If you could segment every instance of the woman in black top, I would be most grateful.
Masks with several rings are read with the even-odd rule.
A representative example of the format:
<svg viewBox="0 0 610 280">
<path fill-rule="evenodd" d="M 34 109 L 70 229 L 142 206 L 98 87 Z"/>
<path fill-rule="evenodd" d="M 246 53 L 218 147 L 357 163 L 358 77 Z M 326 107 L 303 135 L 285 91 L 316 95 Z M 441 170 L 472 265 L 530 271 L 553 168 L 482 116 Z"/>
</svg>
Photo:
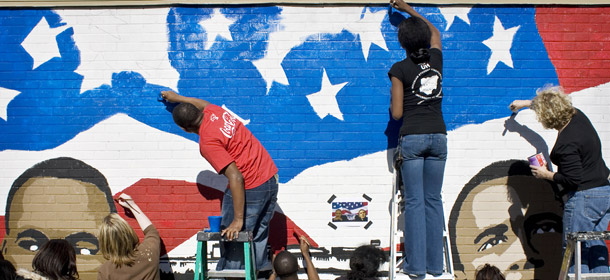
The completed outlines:
<svg viewBox="0 0 610 280">
<path fill-rule="evenodd" d="M 440 275 L 443 270 L 443 258 L 442 235 L 444 223 L 443 207 L 441 197 L 441 190 L 447 153 L 446 129 L 441 109 L 442 99 L 442 51 L 440 31 L 426 19 L 402 0 L 391 0 L 392 7 L 407 13 L 411 16 L 399 24 L 398 39 L 406 52 L 407 58 L 394 64 L 388 74 L 391 81 L 391 112 L 394 119 L 403 121 L 400 131 L 399 149 L 402 160 L 401 169 L 405 196 L 404 261 L 403 271 L 412 278 L 424 278 L 425 274 Z"/>
<path fill-rule="evenodd" d="M 610 220 L 610 184 L 608 180 L 610 173 L 602 157 L 601 141 L 595 129 L 584 113 L 573 107 L 569 98 L 560 87 L 547 87 L 538 91 L 536 97 L 532 100 L 516 100 L 511 103 L 510 109 L 516 111 L 525 107 L 531 107 L 535 112 L 539 122 L 546 128 L 558 130 L 558 136 L 549 158 L 558 168 L 557 172 L 550 172 L 547 167 L 530 166 L 535 177 L 556 182 L 568 193 L 568 199 L 565 205 L 563 218 L 564 248 L 566 234 L 578 231 L 606 231 Z M 608 251 L 605 243 L 599 240 L 583 242 L 582 251 L 582 273 L 608 273 Z"/>
</svg>

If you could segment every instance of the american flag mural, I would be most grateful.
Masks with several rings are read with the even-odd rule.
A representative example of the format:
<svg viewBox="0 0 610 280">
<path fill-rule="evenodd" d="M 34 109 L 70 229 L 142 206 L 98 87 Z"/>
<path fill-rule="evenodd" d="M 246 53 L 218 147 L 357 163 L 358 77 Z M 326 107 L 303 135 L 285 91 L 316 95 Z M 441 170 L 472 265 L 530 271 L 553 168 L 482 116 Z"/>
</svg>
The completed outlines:
<svg viewBox="0 0 610 280">
<path fill-rule="evenodd" d="M 2 253 L 21 267 L 27 267 L 40 242 L 78 232 L 89 233 L 94 239 L 78 251 L 84 279 L 93 279 L 101 259 L 95 255 L 96 213 L 118 211 L 136 228 L 138 223 L 126 216 L 120 206 L 103 202 L 124 192 L 132 195 L 160 231 L 163 242 L 162 273 L 187 278 L 193 271 L 197 232 L 207 226 L 207 215 L 219 215 L 222 192 L 228 183 L 198 153 L 197 135 L 186 133 L 172 122 L 172 105 L 159 99 L 160 90 L 171 90 L 210 101 L 229 110 L 252 131 L 270 153 L 279 169 L 280 187 L 276 212 L 271 229 L 272 249 L 298 248 L 297 236 L 305 234 L 316 248 L 312 253 L 323 279 L 332 279 L 348 271 L 349 250 L 379 239 L 383 248 L 389 248 L 390 215 L 388 206 L 392 188 L 392 155 L 397 143 L 400 123 L 392 120 L 389 113 L 390 84 L 387 73 L 392 64 L 406 57 L 396 37 L 397 25 L 407 16 L 384 5 L 307 6 L 249 5 L 225 6 L 202 6 L 26 9 L 0 9 L 0 204 Z M 609 154 L 610 126 L 607 111 L 610 101 L 610 6 L 581 7 L 510 5 L 415 5 L 442 33 L 443 55 L 443 111 L 448 130 L 449 150 L 443 193 L 447 220 L 463 186 L 481 170 L 495 162 L 522 158 L 551 150 L 556 134 L 541 127 L 528 109 L 512 116 L 508 106 L 514 99 L 531 99 L 537 89 L 549 84 L 562 85 L 572 96 L 573 102 L 591 118 L 602 139 L 606 163 Z M 37 165 L 58 158 L 88 165 L 107 186 L 94 189 L 26 189 L 18 178 Z M 558 266 L 556 259 L 532 263 L 524 234 L 514 233 L 524 263 L 503 260 L 501 252 L 494 252 L 498 266 L 515 280 L 552 275 Z M 370 227 L 328 227 L 336 209 L 349 209 L 353 217 L 365 207 Z M 328 202 L 329 196 L 360 196 L 366 193 L 371 200 L 343 206 Z M 78 167 L 57 167 L 64 177 L 82 182 L 87 175 Z M 31 213 L 70 210 L 72 203 L 88 209 L 42 216 L 25 223 Z M 475 267 L 460 262 L 456 267 L 456 278 L 471 278 Z M 20 229 L 35 229 L 42 234 L 23 241 L 16 236 Z M 456 249 L 459 262 L 475 259 Z M 533 234 L 554 233 L 542 225 Z M 70 195 L 83 197 L 71 201 Z"/>
</svg>

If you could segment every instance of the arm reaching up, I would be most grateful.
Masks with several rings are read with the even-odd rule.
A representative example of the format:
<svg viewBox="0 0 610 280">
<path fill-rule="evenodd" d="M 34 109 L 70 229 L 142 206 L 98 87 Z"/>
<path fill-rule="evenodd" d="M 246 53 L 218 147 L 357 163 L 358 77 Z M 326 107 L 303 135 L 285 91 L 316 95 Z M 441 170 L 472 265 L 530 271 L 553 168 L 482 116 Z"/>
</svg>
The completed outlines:
<svg viewBox="0 0 610 280">
<path fill-rule="evenodd" d="M 138 223 L 139 224 L 141 229 L 144 230 L 153 223 L 149 220 L 149 219 L 141 210 L 138 206 L 128 194 L 122 193 L 117 200 L 118 203 L 125 208 L 131 210 Z"/>
<path fill-rule="evenodd" d="M 161 94 L 162 98 L 168 101 L 168 102 L 177 103 L 189 103 L 193 105 L 202 111 L 206 106 L 210 104 L 211 103 L 207 101 L 202 99 L 191 97 L 187 97 L 180 95 L 173 91 L 162 91 Z"/>
<path fill-rule="evenodd" d="M 300 249 L 304 259 L 306 263 L 306 267 L 308 278 L 310 280 L 319 280 L 319 276 L 316 268 L 311 260 L 311 257 L 309 253 L 309 246 L 310 246 L 307 238 L 303 235 L 299 237 L 300 245 Z"/>
<path fill-rule="evenodd" d="M 390 0 L 391 5 L 396 9 L 407 13 L 411 16 L 420 18 L 427 24 L 430 30 L 431 34 L 430 44 L 430 48 L 434 48 L 442 50 L 441 35 L 440 31 L 429 21 L 427 19 L 417 12 L 408 4 L 402 0 Z"/>
</svg>

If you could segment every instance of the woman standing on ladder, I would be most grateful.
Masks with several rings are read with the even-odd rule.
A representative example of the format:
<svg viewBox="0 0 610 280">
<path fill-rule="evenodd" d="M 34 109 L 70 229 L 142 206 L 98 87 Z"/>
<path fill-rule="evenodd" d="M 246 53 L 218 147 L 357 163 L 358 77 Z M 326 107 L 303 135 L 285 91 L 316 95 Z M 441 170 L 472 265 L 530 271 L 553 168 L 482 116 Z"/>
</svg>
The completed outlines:
<svg viewBox="0 0 610 280">
<path fill-rule="evenodd" d="M 402 160 L 401 170 L 404 187 L 405 210 L 403 214 L 405 218 L 404 239 L 404 262 L 403 271 L 412 279 L 423 279 L 427 273 L 438 277 L 443 271 L 443 239 L 444 218 L 441 191 L 447 153 L 446 128 L 441 108 L 442 102 L 442 51 L 440 31 L 431 23 L 402 0 L 390 0 L 392 7 L 411 15 L 398 25 L 398 40 L 406 52 L 407 58 L 394 64 L 388 74 L 391 81 L 391 114 L 394 119 L 403 121 L 400 131 L 399 149 Z"/>
<path fill-rule="evenodd" d="M 564 250 L 566 245 L 565 236 L 569 233 L 583 231 L 607 231 L 610 220 L 610 184 L 609 180 L 610 172 L 602 156 L 602 143 L 592 123 L 584 113 L 573 106 L 569 97 L 561 87 L 545 87 L 537 91 L 536 96 L 531 100 L 514 100 L 509 107 L 514 112 L 529 106 L 535 113 L 538 120 L 545 129 L 554 129 L 558 131 L 557 139 L 550 155 L 550 159 L 558 168 L 557 172 L 550 171 L 547 165 L 541 166 L 530 165 L 533 174 L 536 178 L 549 180 L 561 185 L 568 198 L 564 205 L 563 220 Z M 581 269 L 582 273 L 608 273 L 609 267 L 609 257 L 606 243 L 601 240 L 588 240 L 583 243 Z M 574 270 L 572 262 L 570 266 L 570 272 Z"/>
</svg>

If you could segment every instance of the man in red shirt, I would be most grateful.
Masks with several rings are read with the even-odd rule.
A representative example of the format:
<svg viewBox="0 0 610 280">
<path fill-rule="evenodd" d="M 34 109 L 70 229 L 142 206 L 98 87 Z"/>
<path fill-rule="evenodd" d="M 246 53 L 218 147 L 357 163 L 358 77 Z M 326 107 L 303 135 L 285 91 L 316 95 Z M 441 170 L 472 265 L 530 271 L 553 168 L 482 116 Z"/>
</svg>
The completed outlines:
<svg viewBox="0 0 610 280">
<path fill-rule="evenodd" d="M 175 123 L 187 132 L 199 134 L 200 153 L 212 166 L 220 174 L 225 175 L 228 179 L 228 187 L 225 191 L 222 206 L 221 234 L 230 240 L 237 237 L 237 233 L 242 230 L 252 231 L 254 238 L 254 246 L 257 270 L 269 265 L 268 253 L 266 249 L 269 230 L 268 226 L 275 209 L 278 188 L 277 175 L 278 170 L 271 157 L 262 145 L 242 123 L 230 113 L 220 107 L 201 99 L 182 96 L 172 91 L 164 91 L 160 94 L 167 101 L 180 104 L 175 107 L 172 113 Z M 244 269 L 243 246 L 236 245 L 231 242 L 221 242 L 221 258 L 217 266 L 217 270 L 228 269 Z"/>
</svg>

